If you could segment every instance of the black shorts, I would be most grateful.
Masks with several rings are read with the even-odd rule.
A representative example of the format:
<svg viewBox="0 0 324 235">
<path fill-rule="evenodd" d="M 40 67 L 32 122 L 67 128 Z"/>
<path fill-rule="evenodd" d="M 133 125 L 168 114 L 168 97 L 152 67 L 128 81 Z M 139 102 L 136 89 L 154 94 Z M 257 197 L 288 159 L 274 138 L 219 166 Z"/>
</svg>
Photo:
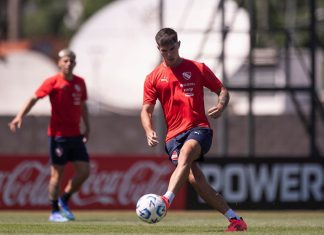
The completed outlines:
<svg viewBox="0 0 324 235">
<path fill-rule="evenodd" d="M 177 165 L 178 161 L 178 157 L 180 153 L 180 151 L 185 142 L 191 139 L 193 139 L 199 142 L 202 150 L 200 158 L 196 160 L 199 161 L 203 161 L 204 159 L 204 154 L 206 154 L 210 149 L 212 142 L 213 134 L 213 130 L 209 128 L 196 127 L 180 134 L 175 137 L 167 142 L 165 145 L 165 149 L 167 153 L 169 156 L 170 162 L 171 160 L 174 165 Z"/>
<path fill-rule="evenodd" d="M 77 136 L 75 137 L 49 137 L 50 159 L 52 164 L 63 165 L 67 164 L 70 160 L 72 162 L 75 161 L 80 161 L 89 162 L 89 156 L 84 142 L 83 141 L 83 136 Z"/>
</svg>

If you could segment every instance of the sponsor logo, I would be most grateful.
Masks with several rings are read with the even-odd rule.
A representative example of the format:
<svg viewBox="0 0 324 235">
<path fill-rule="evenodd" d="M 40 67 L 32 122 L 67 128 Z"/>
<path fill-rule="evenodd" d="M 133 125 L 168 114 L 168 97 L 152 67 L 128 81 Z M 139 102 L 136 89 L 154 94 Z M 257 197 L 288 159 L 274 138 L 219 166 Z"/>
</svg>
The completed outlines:
<svg viewBox="0 0 324 235">
<path fill-rule="evenodd" d="M 55 150 L 55 153 L 57 157 L 61 157 L 62 156 L 64 151 L 63 148 L 59 147 L 58 146 Z"/>
<path fill-rule="evenodd" d="M 82 207 L 90 206 L 96 204 L 99 209 L 104 205 L 113 208 L 128 208 L 136 204 L 139 197 L 146 193 L 154 192 L 161 195 L 167 188 L 168 184 L 168 180 L 173 169 L 171 164 L 167 161 L 160 163 L 150 160 L 141 160 L 134 163 L 127 167 L 107 170 L 99 168 L 103 165 L 101 161 L 93 161 L 91 164 L 91 173 L 89 177 L 78 192 L 71 197 L 70 203 L 76 206 Z M 0 168 L 0 193 L 1 191 L 0 205 L 2 209 L 9 208 L 15 208 L 48 207 L 48 182 L 50 175 L 49 164 L 34 160 L 24 161 L 5 171 Z"/>
<path fill-rule="evenodd" d="M 194 94 L 192 93 L 185 93 L 185 96 L 188 97 L 194 96 Z"/>
<path fill-rule="evenodd" d="M 183 72 L 182 74 L 183 78 L 187 80 L 191 79 L 192 73 L 190 72 Z"/>
<path fill-rule="evenodd" d="M 162 82 L 168 82 L 168 78 L 164 77 L 159 80 Z"/>
<path fill-rule="evenodd" d="M 254 203 L 261 202 L 279 202 L 283 203 L 302 202 L 324 202 L 324 194 L 323 190 L 324 184 L 324 170 L 323 166 L 316 163 L 306 163 L 302 164 L 294 163 L 288 163 L 262 164 L 258 165 L 254 164 L 243 164 L 236 163 L 232 164 L 228 164 L 222 167 L 218 165 L 206 165 L 202 166 L 202 170 L 213 188 L 224 196 L 229 203 L 242 203 L 250 201 Z"/>
<path fill-rule="evenodd" d="M 180 87 L 183 88 L 183 92 L 184 92 L 186 97 L 189 97 L 194 96 L 194 89 L 195 83 L 183 83 L 185 84 L 180 84 Z"/>
<path fill-rule="evenodd" d="M 180 86 L 181 88 L 186 87 L 195 86 L 195 83 L 193 82 L 188 82 L 190 83 L 186 83 L 180 84 Z"/>
</svg>

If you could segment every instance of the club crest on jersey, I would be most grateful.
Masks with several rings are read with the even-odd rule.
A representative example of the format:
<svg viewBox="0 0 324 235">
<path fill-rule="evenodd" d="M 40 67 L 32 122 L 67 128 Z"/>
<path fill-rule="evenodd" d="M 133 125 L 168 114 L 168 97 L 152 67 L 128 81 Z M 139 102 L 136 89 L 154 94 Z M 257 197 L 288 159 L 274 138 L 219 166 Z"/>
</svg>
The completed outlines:
<svg viewBox="0 0 324 235">
<path fill-rule="evenodd" d="M 75 84 L 74 87 L 76 91 L 80 92 L 81 91 L 81 87 L 77 84 Z"/>
<path fill-rule="evenodd" d="M 63 154 L 63 149 L 61 147 L 57 147 L 55 150 L 56 155 L 57 157 L 61 157 Z"/>
<path fill-rule="evenodd" d="M 182 74 L 183 78 L 187 80 L 191 79 L 192 73 L 190 72 L 183 72 Z"/>
</svg>

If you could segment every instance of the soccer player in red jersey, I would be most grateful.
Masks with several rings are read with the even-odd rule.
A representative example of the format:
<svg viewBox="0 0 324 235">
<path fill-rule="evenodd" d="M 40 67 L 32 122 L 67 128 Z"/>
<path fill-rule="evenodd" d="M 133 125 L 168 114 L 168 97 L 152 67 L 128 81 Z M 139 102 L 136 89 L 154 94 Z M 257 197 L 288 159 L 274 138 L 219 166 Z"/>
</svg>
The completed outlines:
<svg viewBox="0 0 324 235">
<path fill-rule="evenodd" d="M 48 187 L 52 210 L 49 220 L 53 222 L 65 222 L 69 220 L 74 220 L 75 218 L 68 206 L 68 201 L 72 194 L 78 191 L 84 181 L 88 178 L 90 170 L 89 163 L 89 156 L 85 144 L 88 140 L 90 130 L 87 105 L 86 106 L 87 94 L 86 87 L 84 79 L 73 74 L 73 70 L 76 64 L 76 56 L 74 52 L 69 49 L 62 49 L 58 55 L 58 61 L 59 73 L 45 80 L 35 93 L 26 103 L 13 120 L 8 124 L 11 131 L 16 132 L 17 128 L 21 127 L 24 115 L 26 116 L 38 100 L 48 95 L 51 103 L 51 116 L 50 123 L 48 127 L 49 144 L 51 165 L 50 170 L 50 179 Z M 72 162 L 75 170 L 75 174 L 73 178 L 68 181 L 60 198 L 60 187 L 63 176 L 65 166 L 68 162 Z M 85 129 L 81 135 L 80 124 L 82 118 Z"/>
<path fill-rule="evenodd" d="M 146 134 L 148 145 L 153 147 L 160 143 L 152 121 L 154 108 L 157 100 L 161 103 L 166 123 L 167 129 L 165 144 L 165 148 L 169 156 L 169 158 L 176 167 L 170 178 L 167 192 L 161 197 L 169 208 L 176 194 L 184 184 L 188 180 L 195 190 L 207 203 L 220 212 L 229 220 L 229 225 L 226 231 L 242 231 L 247 230 L 247 225 L 229 206 L 222 196 L 211 187 L 204 176 L 198 164 L 209 150 L 211 146 L 213 133 L 205 113 L 204 100 L 204 86 L 218 95 L 218 102 L 208 110 L 208 116 L 215 119 L 221 116 L 229 101 L 229 93 L 218 78 L 214 74 L 205 64 L 183 58 L 179 56 L 180 41 L 178 41 L 177 32 L 170 28 L 163 28 L 157 33 L 155 38 L 158 49 L 164 61 L 152 71 L 145 79 L 144 87 L 143 104 L 141 114 L 141 121 Z"/>
</svg>

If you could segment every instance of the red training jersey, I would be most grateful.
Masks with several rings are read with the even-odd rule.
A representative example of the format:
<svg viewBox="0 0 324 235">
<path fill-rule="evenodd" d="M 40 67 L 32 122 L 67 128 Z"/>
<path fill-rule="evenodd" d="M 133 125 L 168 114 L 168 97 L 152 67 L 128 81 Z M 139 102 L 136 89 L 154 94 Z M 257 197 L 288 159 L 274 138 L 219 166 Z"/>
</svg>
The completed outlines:
<svg viewBox="0 0 324 235">
<path fill-rule="evenodd" d="M 48 95 L 51 103 L 51 116 L 50 123 L 48 129 L 48 135 L 51 136 L 65 136 L 63 137 L 80 136 L 80 123 L 82 111 L 81 103 L 87 99 L 86 85 L 85 85 L 84 79 L 74 75 L 71 81 L 65 80 L 62 74 L 58 74 L 45 80 L 35 93 L 38 98 L 42 98 Z"/>
<path fill-rule="evenodd" d="M 222 86 L 223 86 L 221 82 L 210 69 L 205 64 L 190 60 L 184 59 L 176 68 L 168 67 L 163 63 L 154 69 L 146 78 L 144 85 L 144 91 L 143 104 L 150 104 L 155 105 L 157 98 L 162 105 L 167 127 L 166 141 L 185 131 L 195 127 L 210 127 L 208 120 L 205 113 L 204 98 L 204 86 L 214 92 L 219 92 Z"/>
</svg>

